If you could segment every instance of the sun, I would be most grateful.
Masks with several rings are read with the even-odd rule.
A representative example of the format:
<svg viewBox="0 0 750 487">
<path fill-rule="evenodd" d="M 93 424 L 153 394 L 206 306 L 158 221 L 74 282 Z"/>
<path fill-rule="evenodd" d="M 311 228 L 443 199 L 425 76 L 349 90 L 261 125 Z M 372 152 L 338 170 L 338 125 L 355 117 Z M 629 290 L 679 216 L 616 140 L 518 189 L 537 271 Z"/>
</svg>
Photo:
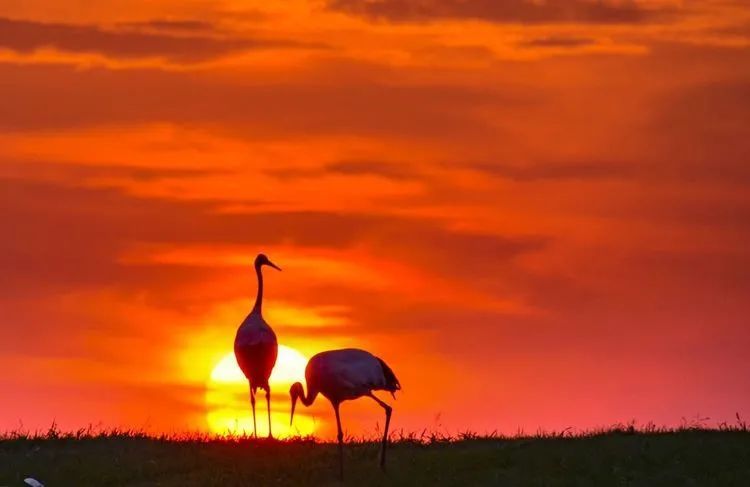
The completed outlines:
<svg viewBox="0 0 750 487">
<path fill-rule="evenodd" d="M 286 385 L 290 386 L 294 381 L 302 381 L 304 378 L 304 372 L 308 359 L 298 351 L 290 347 L 283 345 L 279 345 L 277 361 L 269 381 L 272 387 L 275 385 Z M 216 365 L 211 372 L 211 381 L 219 383 L 240 383 L 247 384 L 247 381 L 237 364 L 234 354 L 230 352 L 223 357 Z"/>
<path fill-rule="evenodd" d="M 253 430 L 252 415 L 250 407 L 248 382 L 238 366 L 234 354 L 230 351 L 213 368 L 206 386 L 206 418 L 210 431 L 219 434 L 252 434 Z M 277 361 L 269 382 L 272 393 L 272 404 L 271 419 L 274 436 L 281 437 L 312 434 L 315 429 L 314 421 L 303 413 L 298 420 L 296 414 L 293 428 L 289 426 L 290 403 L 288 389 L 294 381 L 304 381 L 304 372 L 308 359 L 298 351 L 285 345 L 279 345 Z M 256 414 L 258 435 L 263 437 L 267 435 L 268 426 L 266 413 L 265 394 L 261 391 L 256 397 Z"/>
</svg>

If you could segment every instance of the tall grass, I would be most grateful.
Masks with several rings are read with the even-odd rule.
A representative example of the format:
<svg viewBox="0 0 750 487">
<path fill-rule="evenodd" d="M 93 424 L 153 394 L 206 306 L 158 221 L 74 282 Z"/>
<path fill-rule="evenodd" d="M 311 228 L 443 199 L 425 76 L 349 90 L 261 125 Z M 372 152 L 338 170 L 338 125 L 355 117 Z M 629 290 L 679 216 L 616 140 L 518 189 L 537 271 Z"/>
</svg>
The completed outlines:
<svg viewBox="0 0 750 487">
<path fill-rule="evenodd" d="M 571 438 L 590 438 L 613 435 L 657 435 L 690 432 L 728 432 L 745 433 L 749 431 L 747 422 L 737 413 L 735 423 L 721 422 L 711 425 L 708 418 L 683 419 L 678 426 L 663 426 L 650 422 L 640 425 L 635 421 L 590 429 L 579 429 L 571 427 L 560 430 L 550 430 L 538 429 L 531 434 L 520 428 L 515 433 L 508 435 L 496 431 L 481 433 L 467 430 L 456 432 L 431 430 L 411 431 L 400 429 L 390 432 L 389 442 L 419 445 L 429 445 L 467 441 L 490 440 L 509 440 Z M 46 430 L 27 430 L 22 427 L 12 430 L 0 433 L 0 441 L 61 441 L 107 439 L 139 439 L 181 443 L 257 443 L 261 444 L 270 442 L 296 444 L 329 444 L 334 440 L 321 440 L 313 435 L 295 436 L 278 439 L 257 438 L 247 433 L 236 434 L 232 433 L 220 434 L 196 431 L 190 432 L 154 433 L 139 429 L 117 428 L 105 428 L 96 424 L 70 431 L 61 430 L 54 421 Z M 361 444 L 379 441 L 382 433 L 377 430 L 372 435 L 348 435 L 344 441 L 351 444 Z"/>
</svg>

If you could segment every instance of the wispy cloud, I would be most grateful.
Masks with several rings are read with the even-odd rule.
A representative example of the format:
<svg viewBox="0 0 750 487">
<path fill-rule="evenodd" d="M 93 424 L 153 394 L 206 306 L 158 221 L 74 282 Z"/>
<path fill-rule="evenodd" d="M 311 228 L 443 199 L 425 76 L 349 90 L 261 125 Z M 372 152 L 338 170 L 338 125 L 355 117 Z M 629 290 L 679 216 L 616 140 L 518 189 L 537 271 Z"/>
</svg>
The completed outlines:
<svg viewBox="0 0 750 487">
<path fill-rule="evenodd" d="M 162 31 L 189 32 L 208 32 L 217 30 L 215 25 L 208 21 L 189 19 L 151 19 L 151 20 L 127 22 L 120 22 L 117 27 L 122 27 L 134 29 L 150 29 Z"/>
<path fill-rule="evenodd" d="M 129 24 L 125 27 L 111 28 L 95 25 L 64 24 L 0 18 L 0 47 L 23 53 L 31 53 L 40 49 L 49 48 L 75 53 L 92 53 L 115 58 L 141 58 L 158 57 L 180 62 L 198 62 L 242 51 L 269 49 L 308 48 L 319 47 L 293 40 L 227 35 L 210 32 L 210 23 L 195 21 L 153 21 L 149 23 Z M 143 29 L 150 26 L 153 30 Z M 173 31 L 187 31 L 182 33 Z"/>
<path fill-rule="evenodd" d="M 540 37 L 520 42 L 518 45 L 522 47 L 535 48 L 575 48 L 593 45 L 596 44 L 596 40 L 591 38 L 583 37 L 561 36 L 555 36 L 553 37 Z"/>
<path fill-rule="evenodd" d="M 73 67 L 0 64 L 0 76 L 13 82 L 8 84 L 7 98 L 0 126 L 7 130 L 66 128 L 104 124 L 134 124 L 154 122 L 221 124 L 231 131 L 250 133 L 260 136 L 284 134 L 369 134 L 404 138 L 462 134 L 481 134 L 489 128 L 482 120 L 472 115 L 466 108 L 490 101 L 515 103 L 513 94 L 489 88 L 478 88 L 428 81 L 421 83 L 390 83 L 371 78 L 385 74 L 376 70 L 363 72 L 359 79 L 316 82 L 271 79 L 268 83 L 257 83 L 251 78 L 218 79 L 210 74 L 138 70 L 114 71 L 103 69 L 80 70 Z M 56 91 L 50 91 L 46 79 L 56 79 Z M 331 64 L 318 69 L 332 69 Z"/>
<path fill-rule="evenodd" d="M 267 173 L 277 178 L 284 179 L 317 178 L 329 175 L 356 176 L 372 176 L 395 180 L 413 180 L 419 178 L 420 172 L 407 162 L 390 162 L 370 160 L 344 160 L 313 168 L 285 167 L 267 169 Z"/>
<path fill-rule="evenodd" d="M 385 19 L 393 21 L 432 21 L 450 19 L 473 19 L 494 22 L 525 23 L 530 24 L 553 23 L 628 24 L 661 20 L 675 12 L 671 9 L 661 8 L 650 8 L 631 0 L 620 2 L 580 0 L 553 0 L 542 2 L 527 0 L 506 0 L 502 1 L 488 0 L 371 0 L 331 0 L 328 4 L 329 8 L 378 19 Z"/>
</svg>

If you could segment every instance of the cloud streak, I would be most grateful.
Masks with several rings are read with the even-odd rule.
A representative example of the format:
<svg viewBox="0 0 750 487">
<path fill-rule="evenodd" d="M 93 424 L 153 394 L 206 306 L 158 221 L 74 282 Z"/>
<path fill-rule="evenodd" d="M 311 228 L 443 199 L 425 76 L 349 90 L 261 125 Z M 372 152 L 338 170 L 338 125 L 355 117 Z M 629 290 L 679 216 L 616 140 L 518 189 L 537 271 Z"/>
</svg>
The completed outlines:
<svg viewBox="0 0 750 487">
<path fill-rule="evenodd" d="M 204 32 L 211 24 L 195 21 L 157 21 L 141 24 L 129 24 L 128 28 L 112 29 L 94 25 L 83 25 L 56 23 L 45 23 L 34 21 L 0 18 L 0 47 L 27 54 L 46 48 L 51 48 L 67 52 L 97 54 L 113 58 L 129 59 L 144 58 L 164 58 L 172 61 L 188 63 L 204 61 L 243 51 L 270 49 L 286 49 L 322 47 L 290 40 L 223 36 Z M 154 28 L 154 30 L 132 29 L 135 25 Z M 175 30 L 187 31 L 188 34 L 178 35 Z"/>
<path fill-rule="evenodd" d="M 389 83 L 373 78 L 372 72 L 355 80 L 329 80 L 316 82 L 272 79 L 259 83 L 251 79 L 217 79 L 206 74 L 141 70 L 114 71 L 103 69 L 80 70 L 63 66 L 26 66 L 0 64 L 0 75 L 7 81 L 6 100 L 0 127 L 10 130 L 40 130 L 112 124 L 134 124 L 156 122 L 219 124 L 241 133 L 252 133 L 256 136 L 284 134 L 354 134 L 426 138 L 435 136 L 482 135 L 489 127 L 478 118 L 472 116 L 467 108 L 484 103 L 503 103 L 510 106 L 526 102 L 515 100 L 513 94 L 492 89 L 481 89 L 429 81 L 418 83 Z M 55 78 L 55 90 L 51 91 L 46 79 Z"/>
<path fill-rule="evenodd" d="M 558 23 L 609 24 L 637 24 L 661 20 L 674 12 L 663 8 L 647 8 L 633 1 L 615 2 L 600 0 L 551 0 L 542 2 L 527 0 L 339 0 L 330 0 L 327 6 L 331 9 L 376 19 L 383 19 L 391 21 L 426 21 L 471 19 L 491 22 L 533 24 Z"/>
<path fill-rule="evenodd" d="M 332 175 L 357 177 L 358 176 L 372 176 L 397 181 L 419 180 L 420 172 L 406 162 L 389 162 L 369 160 L 344 160 L 313 168 L 306 168 L 288 167 L 267 169 L 267 173 L 275 177 L 285 180 L 316 178 Z"/>
<path fill-rule="evenodd" d="M 531 39 L 517 44 L 522 47 L 533 48 L 566 48 L 571 49 L 581 47 L 590 46 L 596 44 L 596 40 L 594 39 L 583 37 L 574 37 L 557 36 L 553 37 L 544 37 Z"/>
</svg>

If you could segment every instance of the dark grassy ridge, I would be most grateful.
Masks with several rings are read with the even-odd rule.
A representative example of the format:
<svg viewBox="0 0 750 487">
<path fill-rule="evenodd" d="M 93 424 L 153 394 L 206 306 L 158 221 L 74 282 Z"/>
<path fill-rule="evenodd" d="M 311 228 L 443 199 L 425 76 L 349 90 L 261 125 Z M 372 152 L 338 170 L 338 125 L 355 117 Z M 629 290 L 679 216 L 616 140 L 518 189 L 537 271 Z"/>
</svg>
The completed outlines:
<svg viewBox="0 0 750 487">
<path fill-rule="evenodd" d="M 466 435 L 459 439 L 406 437 L 394 442 L 390 451 L 388 473 L 382 474 L 377 467 L 377 443 L 358 441 L 346 447 L 346 485 L 471 486 L 479 485 L 522 486 L 750 486 L 750 432 L 745 428 L 717 430 L 696 429 L 642 432 L 622 430 L 576 436 L 555 435 L 520 438 L 478 437 Z M 9 435 L 0 441 L 0 486 L 23 486 L 23 477 L 32 476 L 49 487 L 150 486 L 182 486 L 336 485 L 336 445 L 307 439 L 272 441 L 244 439 L 178 438 L 154 438 L 136 434 L 109 433 L 105 434 L 31 437 Z"/>
</svg>

